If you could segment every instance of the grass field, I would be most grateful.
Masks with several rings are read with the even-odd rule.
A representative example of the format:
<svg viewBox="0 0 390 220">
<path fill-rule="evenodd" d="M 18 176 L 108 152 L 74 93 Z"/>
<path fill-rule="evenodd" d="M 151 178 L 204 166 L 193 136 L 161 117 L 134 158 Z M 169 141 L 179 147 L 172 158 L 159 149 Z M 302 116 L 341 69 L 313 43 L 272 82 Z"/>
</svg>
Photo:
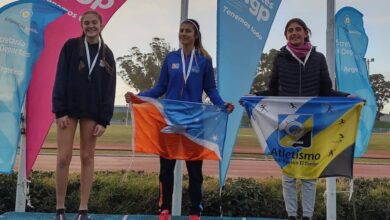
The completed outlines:
<svg viewBox="0 0 390 220">
<path fill-rule="evenodd" d="M 118 145 L 124 145 L 131 146 L 131 138 L 132 130 L 131 126 L 119 125 L 112 125 L 107 128 L 106 132 L 103 136 L 98 139 L 98 145 L 108 147 Z M 259 147 L 259 143 L 255 134 L 254 130 L 251 128 L 240 128 L 238 138 L 235 146 L 250 147 Z M 369 149 L 374 150 L 383 150 L 390 151 L 390 135 L 382 134 L 373 134 L 370 141 L 369 145 Z M 53 123 L 45 142 L 47 144 L 54 144 L 56 141 L 56 127 Z M 79 143 L 79 136 L 77 131 L 75 143 Z"/>
</svg>

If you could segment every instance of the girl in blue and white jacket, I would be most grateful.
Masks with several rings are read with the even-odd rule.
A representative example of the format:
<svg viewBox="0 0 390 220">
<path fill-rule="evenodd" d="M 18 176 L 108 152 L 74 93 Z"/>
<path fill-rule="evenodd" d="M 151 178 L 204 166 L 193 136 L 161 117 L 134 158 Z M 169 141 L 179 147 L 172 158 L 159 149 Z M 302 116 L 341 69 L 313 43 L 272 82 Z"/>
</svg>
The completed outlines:
<svg viewBox="0 0 390 220">
<path fill-rule="evenodd" d="M 147 91 L 141 93 L 138 95 L 157 98 L 165 94 L 165 99 L 185 101 L 201 103 L 203 91 L 207 94 L 213 104 L 218 105 L 226 105 L 228 112 L 233 112 L 234 106 L 230 103 L 225 103 L 220 96 L 216 88 L 212 60 L 210 56 L 202 45 L 200 28 L 198 23 L 192 19 L 188 19 L 181 22 L 179 33 L 179 40 L 181 44 L 181 49 L 169 53 L 165 59 L 160 73 L 160 77 L 158 83 L 154 87 Z M 160 157 L 160 198 L 159 202 L 160 214 L 160 219 L 164 220 L 170 218 L 173 188 L 174 170 L 176 160 L 172 160 Z M 190 212 L 190 219 L 199 219 L 202 209 L 201 201 L 202 199 L 202 184 L 203 180 L 202 167 L 202 160 L 196 160 L 192 161 L 186 161 L 187 168 L 189 175 L 189 191 L 191 203 Z M 133 93 L 128 92 L 125 96 L 127 102 L 129 102 Z"/>
</svg>

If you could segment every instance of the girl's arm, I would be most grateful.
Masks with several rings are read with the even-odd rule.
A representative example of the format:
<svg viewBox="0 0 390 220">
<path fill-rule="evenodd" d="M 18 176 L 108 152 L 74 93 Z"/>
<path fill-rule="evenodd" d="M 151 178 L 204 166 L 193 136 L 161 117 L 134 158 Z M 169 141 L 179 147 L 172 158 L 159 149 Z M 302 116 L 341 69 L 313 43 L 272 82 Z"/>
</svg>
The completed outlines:
<svg viewBox="0 0 390 220">
<path fill-rule="evenodd" d="M 70 64 L 69 64 L 71 57 L 70 55 L 71 51 L 71 47 L 69 39 L 64 45 L 60 53 L 59 59 L 58 61 L 55 81 L 53 90 L 52 103 L 52 112 L 56 115 L 56 119 L 64 116 L 67 115 L 67 102 L 66 104 L 67 96 L 67 77 L 69 69 Z"/>
<path fill-rule="evenodd" d="M 163 95 L 167 90 L 168 85 L 169 81 L 169 75 L 168 62 L 166 57 L 160 72 L 160 77 L 158 83 L 152 88 L 151 89 L 140 93 L 137 95 L 150 97 L 157 98 Z"/>
</svg>

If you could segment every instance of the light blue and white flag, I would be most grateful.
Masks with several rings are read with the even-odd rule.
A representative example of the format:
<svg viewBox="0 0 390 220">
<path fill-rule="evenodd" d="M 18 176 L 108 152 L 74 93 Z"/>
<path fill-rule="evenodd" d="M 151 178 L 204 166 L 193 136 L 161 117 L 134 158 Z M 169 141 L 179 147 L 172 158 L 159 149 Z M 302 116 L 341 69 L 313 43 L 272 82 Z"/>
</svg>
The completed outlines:
<svg viewBox="0 0 390 220">
<path fill-rule="evenodd" d="M 224 106 L 220 106 L 173 100 L 161 100 L 139 96 L 133 96 L 131 103 L 133 127 L 133 147 L 136 152 L 151 153 L 156 154 L 168 159 L 193 160 L 220 160 L 224 145 L 228 115 Z"/>
<path fill-rule="evenodd" d="M 217 11 L 217 69 L 218 89 L 223 99 L 232 102 L 238 107 L 238 101 L 242 95 L 247 94 L 250 90 L 262 52 L 277 11 L 282 0 L 269 0 L 265 1 L 257 0 L 218 0 Z M 243 112 L 243 108 L 237 108 L 229 117 L 225 146 L 220 164 L 220 183 L 223 187 L 230 161 L 231 155 L 234 147 Z"/>
<path fill-rule="evenodd" d="M 340 9 L 335 16 L 336 48 L 336 75 L 337 89 L 341 91 L 350 93 L 366 100 L 366 104 L 362 111 L 359 126 L 358 134 L 356 138 L 355 157 L 360 157 L 366 152 L 374 124 L 377 110 L 376 99 L 370 84 L 367 70 L 366 61 L 364 57 L 367 49 L 368 39 L 363 26 L 363 14 L 351 7 L 345 7 Z"/>
<path fill-rule="evenodd" d="M 30 80 L 35 61 L 37 60 L 44 45 L 44 30 L 49 23 L 65 13 L 65 11 L 45 1 L 37 0 L 25 0 L 12 3 L 0 8 L 0 123 L 0 173 L 11 173 L 13 167 L 20 135 L 20 130 L 21 110 Z"/>
</svg>

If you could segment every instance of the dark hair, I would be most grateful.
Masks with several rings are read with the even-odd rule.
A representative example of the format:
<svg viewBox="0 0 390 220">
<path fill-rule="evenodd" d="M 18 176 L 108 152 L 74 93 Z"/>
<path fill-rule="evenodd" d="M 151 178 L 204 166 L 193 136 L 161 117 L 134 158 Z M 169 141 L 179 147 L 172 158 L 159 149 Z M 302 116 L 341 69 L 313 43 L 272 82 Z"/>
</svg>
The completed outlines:
<svg viewBox="0 0 390 220">
<path fill-rule="evenodd" d="M 284 34 L 287 38 L 287 30 L 289 26 L 293 23 L 298 23 L 304 30 L 305 31 L 309 34 L 308 35 L 304 40 L 306 42 L 310 42 L 309 37 L 311 34 L 311 30 L 307 27 L 306 23 L 301 19 L 299 18 L 294 18 L 290 19 L 287 23 L 285 27 Z"/>
<path fill-rule="evenodd" d="M 102 57 L 101 60 L 103 61 L 106 71 L 111 75 L 116 74 L 114 73 L 113 72 L 113 67 L 107 62 L 106 57 L 106 52 L 108 49 L 107 45 L 105 44 L 103 39 L 101 35 L 101 33 L 99 33 L 99 36 L 101 40 L 102 48 L 101 53 Z M 94 11 L 90 10 L 92 11 L 87 11 L 83 13 L 80 20 L 81 24 L 82 24 L 84 17 L 89 14 L 92 14 L 96 16 L 101 24 L 102 24 L 102 17 L 98 12 Z M 80 41 L 80 57 L 82 57 L 85 52 L 84 45 L 84 41 L 85 35 L 83 31 Z M 82 60 L 80 60 L 79 67 L 79 72 L 82 72 L 82 69 L 86 66 Z"/>
<path fill-rule="evenodd" d="M 204 56 L 209 58 L 211 57 L 207 51 L 204 48 L 202 44 L 200 28 L 199 24 L 196 20 L 192 19 L 186 19 L 180 24 L 186 23 L 190 24 L 195 28 L 193 28 L 195 32 L 195 40 L 194 45 L 196 49 L 199 49 L 200 53 Z"/>
</svg>

